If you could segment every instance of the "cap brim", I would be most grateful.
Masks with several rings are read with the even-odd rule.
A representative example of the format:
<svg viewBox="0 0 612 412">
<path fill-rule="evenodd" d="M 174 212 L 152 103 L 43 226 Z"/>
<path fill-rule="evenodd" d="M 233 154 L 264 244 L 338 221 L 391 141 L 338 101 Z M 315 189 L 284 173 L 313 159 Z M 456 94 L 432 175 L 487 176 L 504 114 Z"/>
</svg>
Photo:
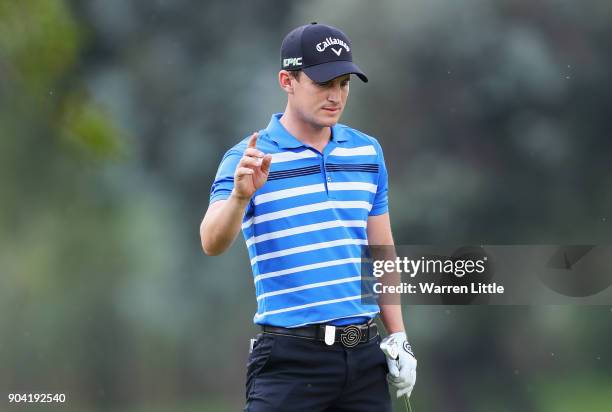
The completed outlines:
<svg viewBox="0 0 612 412">
<path fill-rule="evenodd" d="M 364 82 L 368 82 L 368 78 L 357 65 L 350 61 L 333 61 L 331 62 L 324 63 L 317 65 L 304 68 L 303 70 L 309 78 L 316 82 L 321 83 L 326 82 L 340 76 L 347 74 L 355 74 Z"/>
</svg>

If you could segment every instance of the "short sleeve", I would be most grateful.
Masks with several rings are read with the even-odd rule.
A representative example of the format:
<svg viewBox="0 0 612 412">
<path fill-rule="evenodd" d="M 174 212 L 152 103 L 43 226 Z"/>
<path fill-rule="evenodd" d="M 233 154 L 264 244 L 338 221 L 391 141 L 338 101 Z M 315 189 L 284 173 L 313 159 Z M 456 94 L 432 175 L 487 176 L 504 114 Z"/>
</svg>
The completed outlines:
<svg viewBox="0 0 612 412">
<path fill-rule="evenodd" d="M 375 146 L 378 152 L 378 166 L 379 170 L 377 188 L 372 207 L 369 213 L 370 216 L 380 215 L 388 212 L 388 175 L 383 153 L 380 145 L 376 144 Z"/>
<path fill-rule="evenodd" d="M 225 154 L 220 164 L 210 191 L 210 204 L 218 200 L 222 200 L 226 199 L 230 196 L 234 186 L 234 174 L 237 166 L 242 156 L 241 152 L 232 149 Z"/>
</svg>

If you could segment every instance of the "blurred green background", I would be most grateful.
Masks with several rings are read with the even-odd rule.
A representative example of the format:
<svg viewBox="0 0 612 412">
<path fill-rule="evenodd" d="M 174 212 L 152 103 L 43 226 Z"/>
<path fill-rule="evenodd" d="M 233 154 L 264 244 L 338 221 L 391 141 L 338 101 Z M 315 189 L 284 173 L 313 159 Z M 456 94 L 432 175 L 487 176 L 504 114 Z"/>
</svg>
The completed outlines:
<svg viewBox="0 0 612 412">
<path fill-rule="evenodd" d="M 242 237 L 224 255 L 212 258 L 202 254 L 198 232 L 214 174 L 224 152 L 243 137 L 267 125 L 271 113 L 283 111 L 286 97 L 276 84 L 281 39 L 293 27 L 313 21 L 340 26 L 352 39 L 355 59 L 370 77 L 370 83 L 352 82 L 351 95 L 342 122 L 380 138 L 390 173 L 390 207 L 395 239 L 398 244 L 452 243 L 456 244 L 605 243 L 612 242 L 612 143 L 610 134 L 612 3 L 606 0 L 453 0 L 326 1 L 66 0 L 0 0 L 0 411 L 33 410 L 148 412 L 222 412 L 242 410 L 248 339 L 253 335 L 254 289 Z M 407 330 L 419 359 L 419 378 L 411 401 L 415 411 L 603 412 L 612 410 L 612 305 L 603 307 L 405 307 Z M 16 392 L 66 393 L 67 405 L 9 405 L 6 395 Z"/>
</svg>

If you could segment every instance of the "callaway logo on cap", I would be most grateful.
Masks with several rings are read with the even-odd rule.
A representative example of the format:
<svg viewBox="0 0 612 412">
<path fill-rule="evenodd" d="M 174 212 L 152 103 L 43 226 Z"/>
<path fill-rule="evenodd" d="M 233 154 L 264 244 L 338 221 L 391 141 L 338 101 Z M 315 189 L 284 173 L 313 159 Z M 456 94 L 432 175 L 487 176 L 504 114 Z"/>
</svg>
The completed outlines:
<svg viewBox="0 0 612 412">
<path fill-rule="evenodd" d="M 342 75 L 351 73 L 356 75 L 364 82 L 368 81 L 366 76 L 357 65 L 353 63 L 350 39 L 339 29 L 314 22 L 307 25 L 301 26 L 293 30 L 284 38 L 281 48 L 281 68 L 285 70 L 303 70 L 309 78 L 316 82 L 323 83 Z"/>
</svg>

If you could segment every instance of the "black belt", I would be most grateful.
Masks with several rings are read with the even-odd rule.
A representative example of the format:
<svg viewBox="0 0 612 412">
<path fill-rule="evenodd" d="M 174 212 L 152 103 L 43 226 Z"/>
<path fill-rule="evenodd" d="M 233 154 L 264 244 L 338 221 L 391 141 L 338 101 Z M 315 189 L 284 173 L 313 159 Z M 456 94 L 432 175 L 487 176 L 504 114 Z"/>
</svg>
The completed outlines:
<svg viewBox="0 0 612 412">
<path fill-rule="evenodd" d="M 377 324 L 370 322 L 365 324 L 340 326 L 334 327 L 334 336 L 333 343 L 330 343 L 331 339 L 325 340 L 326 334 L 329 334 L 331 329 L 329 329 L 330 325 L 320 324 L 322 325 L 312 325 L 294 328 L 288 328 L 263 325 L 262 330 L 264 334 L 282 335 L 326 342 L 327 344 L 340 343 L 344 346 L 350 348 L 369 341 L 378 336 Z"/>
</svg>

